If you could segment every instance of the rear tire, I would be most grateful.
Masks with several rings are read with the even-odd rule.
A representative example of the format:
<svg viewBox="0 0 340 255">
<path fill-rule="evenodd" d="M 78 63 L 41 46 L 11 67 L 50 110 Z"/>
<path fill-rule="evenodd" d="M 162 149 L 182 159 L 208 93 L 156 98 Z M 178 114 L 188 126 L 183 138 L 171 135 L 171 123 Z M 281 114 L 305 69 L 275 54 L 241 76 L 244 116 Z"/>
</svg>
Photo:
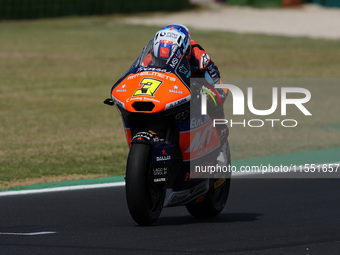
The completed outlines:
<svg viewBox="0 0 340 255">
<path fill-rule="evenodd" d="M 138 225 L 147 226 L 153 224 L 159 217 L 163 207 L 165 192 L 164 184 L 154 183 L 152 176 L 151 158 L 152 154 L 152 146 L 148 144 L 134 143 L 131 146 L 127 162 L 126 173 L 126 195 L 128 208 L 132 217 Z"/>
<path fill-rule="evenodd" d="M 191 203 L 185 206 L 189 213 L 196 218 L 203 219 L 213 218 L 220 214 L 224 208 L 226 204 L 229 193 L 230 183 L 231 177 L 231 173 L 226 173 L 225 178 L 217 179 L 210 179 L 209 191 L 204 197 L 203 201 L 199 203 Z M 230 166 L 230 154 L 229 145 L 227 142 L 227 148 L 228 166 Z M 218 183 L 223 181 L 223 183 Z"/>
</svg>

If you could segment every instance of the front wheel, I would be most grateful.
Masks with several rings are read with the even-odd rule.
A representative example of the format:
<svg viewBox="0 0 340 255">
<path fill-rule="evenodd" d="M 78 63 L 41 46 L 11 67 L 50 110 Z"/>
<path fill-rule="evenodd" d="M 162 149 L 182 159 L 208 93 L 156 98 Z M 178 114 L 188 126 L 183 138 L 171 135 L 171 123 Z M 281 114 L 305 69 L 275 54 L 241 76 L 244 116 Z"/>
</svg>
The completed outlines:
<svg viewBox="0 0 340 255">
<path fill-rule="evenodd" d="M 152 159 L 152 146 L 148 144 L 134 143 L 131 146 L 127 162 L 126 173 L 126 195 L 128 208 L 133 219 L 140 225 L 145 226 L 153 224 L 159 217 L 163 207 L 165 192 L 164 186 L 158 183 L 154 183 L 152 176 L 152 169 L 151 165 Z"/>
</svg>

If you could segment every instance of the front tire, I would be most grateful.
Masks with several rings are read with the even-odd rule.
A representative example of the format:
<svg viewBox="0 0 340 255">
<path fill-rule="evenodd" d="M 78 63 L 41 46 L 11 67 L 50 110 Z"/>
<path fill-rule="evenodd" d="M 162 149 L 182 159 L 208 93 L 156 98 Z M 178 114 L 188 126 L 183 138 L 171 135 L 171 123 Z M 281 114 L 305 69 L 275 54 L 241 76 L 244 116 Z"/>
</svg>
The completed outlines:
<svg viewBox="0 0 340 255">
<path fill-rule="evenodd" d="M 160 183 L 154 183 L 152 176 L 152 169 L 151 165 L 152 159 L 152 146 L 148 144 L 134 143 L 131 146 L 127 162 L 126 173 L 126 195 L 128 208 L 132 217 L 138 225 L 147 226 L 153 224 L 159 217 L 163 207 L 165 192 L 165 188 Z"/>
</svg>

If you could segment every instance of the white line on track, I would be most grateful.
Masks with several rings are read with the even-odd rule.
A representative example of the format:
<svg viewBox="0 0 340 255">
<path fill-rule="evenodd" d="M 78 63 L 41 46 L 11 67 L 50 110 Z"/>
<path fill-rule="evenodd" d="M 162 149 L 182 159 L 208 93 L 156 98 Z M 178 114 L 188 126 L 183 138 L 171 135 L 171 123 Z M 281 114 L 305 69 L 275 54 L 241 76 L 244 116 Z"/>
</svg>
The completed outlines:
<svg viewBox="0 0 340 255">
<path fill-rule="evenodd" d="M 63 187 L 49 188 L 43 189 L 29 190 L 9 191 L 0 192 L 0 197 L 3 196 L 23 195 L 30 194 L 47 193 L 51 192 L 66 191 L 80 190 L 91 189 L 100 188 L 111 187 L 124 186 L 126 182 L 116 182 L 114 183 L 95 184 L 87 185 L 80 185 Z"/>
<path fill-rule="evenodd" d="M 7 235 L 22 236 L 33 236 L 42 235 L 55 234 L 58 232 L 47 231 L 45 232 L 40 232 L 24 233 L 18 233 L 4 232 L 0 232 L 0 235 Z"/>
</svg>

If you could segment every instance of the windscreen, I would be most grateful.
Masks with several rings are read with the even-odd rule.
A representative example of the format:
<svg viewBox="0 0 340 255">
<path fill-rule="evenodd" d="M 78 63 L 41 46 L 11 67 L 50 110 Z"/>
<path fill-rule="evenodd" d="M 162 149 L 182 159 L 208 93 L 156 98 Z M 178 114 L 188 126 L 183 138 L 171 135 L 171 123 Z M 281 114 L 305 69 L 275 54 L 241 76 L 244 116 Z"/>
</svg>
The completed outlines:
<svg viewBox="0 0 340 255">
<path fill-rule="evenodd" d="M 191 72 L 189 62 L 181 49 L 176 45 L 173 46 L 172 53 L 167 60 L 156 58 L 153 56 L 152 49 L 152 39 L 144 48 L 139 59 L 137 72 L 146 70 L 146 68 L 152 68 L 153 71 L 170 72 L 176 74 L 182 81 L 182 82 L 188 86 L 190 86 L 190 80 Z"/>
</svg>

